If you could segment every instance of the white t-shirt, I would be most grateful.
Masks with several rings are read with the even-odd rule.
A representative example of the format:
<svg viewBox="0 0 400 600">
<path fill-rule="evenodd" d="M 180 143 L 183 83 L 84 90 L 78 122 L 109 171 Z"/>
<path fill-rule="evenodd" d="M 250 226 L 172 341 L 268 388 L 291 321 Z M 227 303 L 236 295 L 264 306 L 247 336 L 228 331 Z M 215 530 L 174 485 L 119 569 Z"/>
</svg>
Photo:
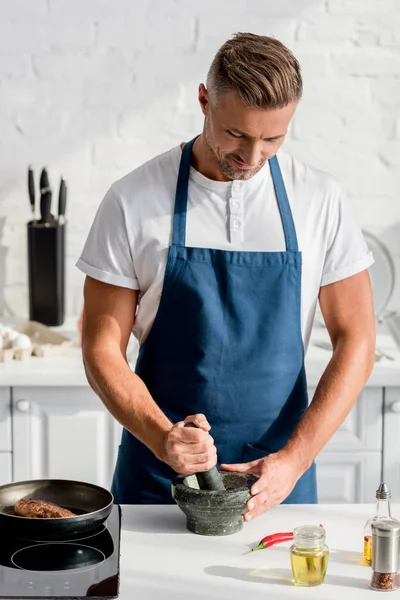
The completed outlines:
<svg viewBox="0 0 400 600">
<path fill-rule="evenodd" d="M 99 208 L 77 266 L 81 271 L 95 279 L 117 286 L 140 290 L 138 307 L 133 333 L 142 344 L 151 328 L 159 305 L 163 283 L 168 249 L 171 242 L 175 193 L 182 148 L 178 145 L 169 151 L 154 158 L 111 185 Z M 333 178 L 300 162 L 281 149 L 277 154 L 293 216 L 303 261 L 301 302 L 302 308 L 302 329 L 304 344 L 307 349 L 320 287 L 346 278 L 368 268 L 374 261 L 347 203 L 342 189 Z M 254 177 L 247 181 L 222 182 L 210 180 L 191 167 L 187 213 L 186 246 L 242 251 L 282 251 L 286 249 L 281 220 L 268 162 Z"/>
</svg>

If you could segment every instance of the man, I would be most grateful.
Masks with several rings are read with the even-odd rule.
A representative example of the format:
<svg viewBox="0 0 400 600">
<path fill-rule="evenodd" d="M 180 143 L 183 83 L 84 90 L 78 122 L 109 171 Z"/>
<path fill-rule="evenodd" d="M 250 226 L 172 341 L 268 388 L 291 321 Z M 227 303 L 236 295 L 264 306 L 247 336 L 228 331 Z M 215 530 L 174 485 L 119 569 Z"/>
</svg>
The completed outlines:
<svg viewBox="0 0 400 600">
<path fill-rule="evenodd" d="M 89 383 L 124 429 L 112 487 L 117 503 L 171 503 L 170 482 L 174 475 L 204 471 L 217 464 L 223 469 L 257 474 L 244 519 L 249 520 L 281 502 L 303 503 L 318 502 L 314 459 L 347 415 L 371 372 L 374 360 L 375 322 L 368 271 L 373 259 L 335 181 L 279 150 L 302 92 L 301 68 L 292 53 L 276 39 L 250 34 L 237 34 L 220 48 L 207 76 L 207 86 L 199 86 L 199 103 L 205 119 L 202 135 L 155 158 L 112 185 L 102 203 L 77 266 L 87 274 L 84 297 L 83 357 Z M 308 408 L 304 359 L 318 299 L 335 351 Z M 131 329 L 141 344 L 135 374 L 130 369 L 124 357 Z M 184 428 L 191 420 L 198 428 Z"/>
</svg>

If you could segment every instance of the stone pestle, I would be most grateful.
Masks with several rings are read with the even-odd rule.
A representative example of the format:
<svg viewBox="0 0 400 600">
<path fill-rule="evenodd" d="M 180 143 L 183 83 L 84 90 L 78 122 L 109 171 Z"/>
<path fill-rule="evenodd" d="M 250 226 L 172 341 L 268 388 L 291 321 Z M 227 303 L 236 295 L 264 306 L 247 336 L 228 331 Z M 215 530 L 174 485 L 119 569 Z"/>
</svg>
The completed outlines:
<svg viewBox="0 0 400 600">
<path fill-rule="evenodd" d="M 195 473 L 200 490 L 218 491 L 222 491 L 226 489 L 224 484 L 220 473 L 215 466 L 207 471 L 203 472 Z M 190 422 L 185 425 L 185 427 L 189 427 L 198 428 L 195 424 Z"/>
</svg>

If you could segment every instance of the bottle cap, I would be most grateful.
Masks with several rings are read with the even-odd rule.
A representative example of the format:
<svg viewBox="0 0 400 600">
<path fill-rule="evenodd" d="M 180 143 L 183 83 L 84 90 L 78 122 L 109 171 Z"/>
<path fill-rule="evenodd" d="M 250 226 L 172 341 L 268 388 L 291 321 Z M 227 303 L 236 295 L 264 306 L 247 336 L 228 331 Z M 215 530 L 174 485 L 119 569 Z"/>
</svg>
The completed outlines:
<svg viewBox="0 0 400 600">
<path fill-rule="evenodd" d="M 390 499 L 391 497 L 391 492 L 390 490 L 384 482 L 382 482 L 379 487 L 376 491 L 376 499 L 381 500 Z"/>
</svg>

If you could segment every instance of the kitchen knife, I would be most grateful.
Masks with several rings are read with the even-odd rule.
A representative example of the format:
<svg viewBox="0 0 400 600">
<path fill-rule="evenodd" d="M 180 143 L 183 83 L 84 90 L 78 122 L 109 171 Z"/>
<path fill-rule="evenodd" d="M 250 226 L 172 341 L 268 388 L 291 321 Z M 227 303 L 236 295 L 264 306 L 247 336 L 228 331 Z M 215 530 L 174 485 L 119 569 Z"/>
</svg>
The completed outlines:
<svg viewBox="0 0 400 600">
<path fill-rule="evenodd" d="M 40 189 L 41 195 L 49 190 L 50 190 L 50 185 L 47 170 L 45 166 L 42 170 L 40 178 Z"/>
<path fill-rule="evenodd" d="M 67 196 L 67 188 L 66 183 L 63 177 L 61 177 L 59 192 L 58 205 L 58 220 L 59 224 L 63 224 L 65 221 L 65 216 Z"/>
<path fill-rule="evenodd" d="M 31 208 L 32 209 L 33 221 L 35 221 L 35 194 L 34 175 L 33 170 L 30 165 L 28 171 L 28 190 Z"/>
<path fill-rule="evenodd" d="M 41 223 L 48 227 L 52 221 L 52 216 L 50 210 L 51 208 L 52 194 L 50 190 L 48 190 L 41 194 L 40 205 Z"/>
<path fill-rule="evenodd" d="M 208 470 L 209 471 L 195 473 L 199 486 L 200 490 L 222 491 L 226 489 L 222 480 L 221 474 L 220 473 L 215 466 Z M 185 425 L 186 427 L 198 428 L 195 424 L 190 422 Z"/>
<path fill-rule="evenodd" d="M 41 222 L 47 226 L 54 225 L 55 221 L 54 217 L 51 213 L 52 191 L 50 186 L 49 179 L 46 167 L 45 166 L 42 170 L 40 178 L 40 193 L 41 191 L 40 204 Z"/>
</svg>

